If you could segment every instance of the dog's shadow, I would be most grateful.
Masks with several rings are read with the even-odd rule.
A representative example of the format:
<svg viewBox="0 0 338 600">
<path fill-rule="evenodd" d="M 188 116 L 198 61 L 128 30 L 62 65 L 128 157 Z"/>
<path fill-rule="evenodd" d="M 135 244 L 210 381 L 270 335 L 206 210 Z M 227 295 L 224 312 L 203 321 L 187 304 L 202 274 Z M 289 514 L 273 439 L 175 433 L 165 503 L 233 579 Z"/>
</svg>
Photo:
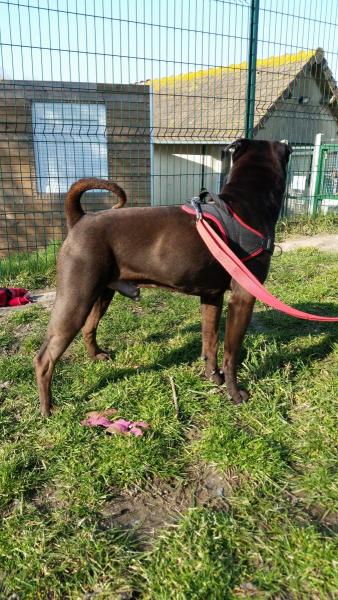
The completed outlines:
<svg viewBox="0 0 338 600">
<path fill-rule="evenodd" d="M 257 377 L 264 377 L 269 376 L 274 372 L 282 368 L 289 363 L 293 365 L 295 372 L 304 365 L 308 365 L 315 360 L 323 360 L 331 352 L 332 344 L 337 337 L 338 329 L 338 323 L 321 322 L 296 319 L 273 310 L 268 310 L 261 313 L 255 313 L 248 334 L 254 336 L 261 333 L 266 336 L 276 349 L 263 359 L 257 368 Z M 338 309 L 331 303 L 299 303 L 293 305 L 296 309 L 309 313 L 328 316 L 334 316 Z M 299 338 L 306 338 L 310 336 L 320 336 L 320 338 L 305 346 L 301 343 L 297 346 L 290 347 L 288 343 Z"/>
<path fill-rule="evenodd" d="M 252 322 L 248 330 L 247 335 L 255 336 L 261 333 L 268 336 L 268 342 L 278 349 L 268 354 L 257 367 L 257 376 L 263 378 L 271 375 L 277 370 L 281 370 L 287 363 L 293 363 L 296 373 L 298 368 L 297 363 L 301 369 L 301 364 L 310 364 L 315 359 L 323 359 L 330 353 L 334 339 L 336 339 L 338 330 L 338 324 L 334 323 L 310 321 L 293 318 L 271 309 L 263 312 L 255 312 Z M 198 322 L 179 329 L 183 333 L 193 333 L 192 339 L 181 347 L 170 352 L 161 360 L 161 366 L 156 364 L 149 366 L 147 370 L 162 370 L 181 363 L 190 364 L 201 356 L 201 324 Z M 298 303 L 293 306 L 301 311 L 319 315 L 334 316 L 337 310 L 333 303 Z M 296 338 L 304 338 L 322 334 L 320 340 L 305 347 L 293 348 L 288 347 L 288 343 Z M 220 322 L 220 347 L 223 343 L 226 320 L 226 315 L 222 315 Z M 148 337 L 146 341 L 163 341 L 163 334 L 154 334 Z M 244 344 L 240 354 L 240 363 L 244 360 L 248 353 L 244 339 Z M 172 332 L 166 333 L 166 339 L 172 338 Z"/>
<path fill-rule="evenodd" d="M 253 336 L 261 334 L 268 335 L 268 341 L 277 349 L 267 353 L 257 365 L 255 373 L 257 378 L 266 378 L 289 363 L 293 364 L 295 374 L 305 365 L 309 364 L 315 359 L 323 359 L 330 353 L 338 328 L 337 324 L 333 323 L 310 322 L 292 318 L 272 310 L 256 313 L 246 335 Z M 142 373 L 163 371 L 171 367 L 181 364 L 189 365 L 197 360 L 201 355 L 201 324 L 198 322 L 185 327 L 177 328 L 182 333 L 188 333 L 192 334 L 188 342 L 179 347 L 169 351 L 162 356 L 160 362 L 147 365 L 141 368 Z M 113 362 L 111 373 L 100 378 L 92 388 L 86 391 L 86 396 L 97 392 L 108 384 L 135 375 L 135 368 L 114 368 Z M 298 304 L 294 306 L 300 310 L 312 313 L 320 313 L 329 316 L 334 314 L 335 308 L 332 304 L 327 303 L 322 305 L 306 304 Z M 300 337 L 307 337 L 310 335 L 323 334 L 319 341 L 305 347 L 291 348 L 286 344 L 293 339 Z M 164 342 L 172 337 L 172 332 L 168 331 L 163 337 L 163 333 L 153 333 L 146 338 L 145 343 L 152 341 Z M 220 328 L 220 347 L 223 343 L 226 315 L 221 317 Z M 249 349 L 244 342 L 244 346 L 241 351 L 239 364 L 247 357 Z M 114 352 L 110 350 L 109 354 L 114 358 Z"/>
<path fill-rule="evenodd" d="M 189 342 L 161 357 L 160 362 L 147 365 L 141 367 L 139 372 L 146 373 L 164 371 L 173 366 L 181 364 L 190 364 L 199 358 L 201 354 L 200 348 L 201 344 L 200 336 L 195 335 Z M 82 398 L 85 399 L 89 396 L 98 392 L 108 384 L 115 383 L 123 379 L 134 376 L 138 371 L 131 367 L 119 368 L 114 368 L 114 364 L 112 361 L 112 366 L 111 373 L 105 375 L 99 378 L 95 384 L 88 391 L 88 388 Z M 114 354 L 113 352 L 109 352 L 109 354 Z"/>
</svg>

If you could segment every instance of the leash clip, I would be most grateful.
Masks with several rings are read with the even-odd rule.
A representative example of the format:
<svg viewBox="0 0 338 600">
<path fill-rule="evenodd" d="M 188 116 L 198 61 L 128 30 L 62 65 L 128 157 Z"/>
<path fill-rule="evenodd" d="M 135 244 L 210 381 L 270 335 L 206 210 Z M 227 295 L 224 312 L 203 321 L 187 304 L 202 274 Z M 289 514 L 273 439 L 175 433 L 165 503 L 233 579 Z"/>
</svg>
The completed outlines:
<svg viewBox="0 0 338 600">
<path fill-rule="evenodd" d="M 206 201 L 207 196 L 211 194 L 209 192 L 205 187 L 201 188 L 199 195 L 199 200 L 201 203 L 205 203 Z"/>
<path fill-rule="evenodd" d="M 196 213 L 196 220 L 198 221 L 203 219 L 203 213 L 201 209 L 201 204 L 207 204 L 206 200 L 208 196 L 211 198 L 214 203 L 215 201 L 215 195 L 211 194 L 206 188 L 202 188 L 200 191 L 199 196 L 191 197 L 190 202 L 194 209 Z"/>
<path fill-rule="evenodd" d="M 193 207 L 196 213 L 196 220 L 198 221 L 202 219 L 203 218 L 202 211 L 200 205 L 201 202 L 199 197 L 192 197 L 190 200 L 191 204 Z"/>
<path fill-rule="evenodd" d="M 274 240 L 272 237 L 268 236 L 262 240 L 262 248 L 267 252 L 271 254 L 273 254 L 275 245 L 274 244 Z"/>
</svg>

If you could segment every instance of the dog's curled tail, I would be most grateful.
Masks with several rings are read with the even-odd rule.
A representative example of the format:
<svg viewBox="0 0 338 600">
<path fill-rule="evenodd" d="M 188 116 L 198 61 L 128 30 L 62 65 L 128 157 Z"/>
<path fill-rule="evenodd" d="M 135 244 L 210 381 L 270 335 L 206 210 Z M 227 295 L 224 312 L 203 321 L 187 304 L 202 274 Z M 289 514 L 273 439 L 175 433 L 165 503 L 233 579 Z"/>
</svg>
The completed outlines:
<svg viewBox="0 0 338 600">
<path fill-rule="evenodd" d="M 105 189 L 111 191 L 117 195 L 120 200 L 113 208 L 120 208 L 126 203 L 127 197 L 125 191 L 118 185 L 112 181 L 96 178 L 83 178 L 72 184 L 68 191 L 65 202 L 65 210 L 68 230 L 72 228 L 81 218 L 85 213 L 82 208 L 80 201 L 81 196 L 85 191 L 97 189 Z"/>
</svg>

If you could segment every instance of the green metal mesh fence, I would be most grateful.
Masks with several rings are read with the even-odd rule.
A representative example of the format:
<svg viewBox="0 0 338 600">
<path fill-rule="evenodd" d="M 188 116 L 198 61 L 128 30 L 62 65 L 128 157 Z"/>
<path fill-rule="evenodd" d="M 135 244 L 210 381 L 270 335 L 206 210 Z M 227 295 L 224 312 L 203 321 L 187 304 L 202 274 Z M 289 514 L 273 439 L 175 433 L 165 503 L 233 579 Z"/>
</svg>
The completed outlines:
<svg viewBox="0 0 338 600">
<path fill-rule="evenodd" d="M 218 191 L 227 166 L 221 162 L 221 151 L 225 144 L 244 135 L 258 139 L 286 139 L 294 146 L 283 211 L 284 215 L 337 210 L 337 73 L 338 5 L 336 0 L 231 0 L 0 0 L 0 256 L 14 261 L 13 257 L 47 248 L 65 237 L 63 207 L 65 192 L 73 181 L 84 176 L 110 177 L 125 188 L 130 206 L 178 204 L 199 191 L 202 186 Z M 113 199 L 105 193 L 90 192 L 83 201 L 87 211 L 110 207 Z"/>
</svg>

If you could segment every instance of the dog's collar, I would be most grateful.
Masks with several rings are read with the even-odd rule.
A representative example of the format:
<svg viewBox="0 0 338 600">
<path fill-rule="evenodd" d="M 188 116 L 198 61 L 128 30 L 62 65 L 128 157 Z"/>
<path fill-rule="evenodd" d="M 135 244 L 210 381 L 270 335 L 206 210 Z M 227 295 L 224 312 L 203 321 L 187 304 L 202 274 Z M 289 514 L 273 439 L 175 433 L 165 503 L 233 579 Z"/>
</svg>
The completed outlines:
<svg viewBox="0 0 338 600">
<path fill-rule="evenodd" d="M 222 237 L 244 263 L 264 252 L 273 253 L 274 249 L 274 231 L 265 236 L 263 234 L 246 223 L 243 220 L 228 204 L 217 195 L 209 192 L 203 188 L 198 196 L 191 198 L 190 204 L 181 206 L 183 210 L 191 214 L 195 214 L 197 222 L 203 218 L 205 218 L 215 224 Z"/>
</svg>

